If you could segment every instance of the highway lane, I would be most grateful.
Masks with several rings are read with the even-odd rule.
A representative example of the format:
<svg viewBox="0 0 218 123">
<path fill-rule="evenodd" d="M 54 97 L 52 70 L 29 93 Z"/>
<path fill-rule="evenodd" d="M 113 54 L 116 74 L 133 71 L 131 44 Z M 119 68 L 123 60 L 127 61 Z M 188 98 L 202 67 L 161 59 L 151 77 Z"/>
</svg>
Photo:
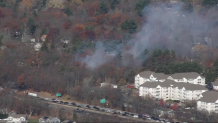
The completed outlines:
<svg viewBox="0 0 218 123">
<path fill-rule="evenodd" d="M 91 109 L 85 108 L 81 108 L 74 106 L 59 104 L 58 103 L 46 102 L 49 103 L 51 106 L 52 104 L 52 108 L 54 106 L 63 107 L 61 108 L 71 109 L 75 110 L 79 108 L 80 110 L 84 110 L 86 114 L 87 113 L 91 113 L 105 115 L 111 116 L 115 116 L 114 114 L 106 112 L 99 111 Z M 127 119 L 127 121 L 131 121 L 130 120 L 132 121 L 145 122 L 155 122 L 153 121 L 145 120 L 138 118 L 128 117 L 130 116 L 115 115 L 118 117 L 125 119 Z"/>
<path fill-rule="evenodd" d="M 109 112 L 98 111 L 93 109 L 90 109 L 82 107 L 79 109 L 81 109 L 89 113 L 93 113 L 98 114 L 110 116 L 116 116 L 120 118 L 122 118 L 128 120 L 132 120 L 140 122 L 157 122 L 154 120 L 147 120 L 149 119 L 145 120 L 140 118 L 135 118 L 131 116 L 123 116 L 120 114 L 113 114 Z M 70 105 L 66 105 L 57 103 L 53 103 L 52 100 L 52 99 L 40 97 L 33 97 L 33 99 L 40 99 L 40 100 L 49 104 L 53 107 L 59 107 L 67 109 L 72 109 L 72 111 L 80 107 L 78 107 Z M 98 107 L 101 109 L 106 109 L 98 106 L 97 106 Z M 115 109 L 110 109 L 111 111 L 113 110 L 120 111 Z M 87 104 L 83 104 L 81 105 L 85 105 Z M 121 112 L 123 112 L 122 110 Z"/>
</svg>

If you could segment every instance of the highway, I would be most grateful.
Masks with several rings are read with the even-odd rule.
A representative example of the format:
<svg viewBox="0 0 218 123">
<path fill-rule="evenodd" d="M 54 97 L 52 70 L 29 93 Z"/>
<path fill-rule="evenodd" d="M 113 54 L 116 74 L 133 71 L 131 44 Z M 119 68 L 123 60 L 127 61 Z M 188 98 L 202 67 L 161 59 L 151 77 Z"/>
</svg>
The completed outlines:
<svg viewBox="0 0 218 123">
<path fill-rule="evenodd" d="M 149 119 L 151 118 L 144 120 L 146 119 L 139 118 L 138 119 L 138 114 L 133 113 L 129 112 L 127 113 L 130 113 L 124 116 L 121 114 L 124 114 L 125 111 L 122 111 L 114 109 L 110 109 L 104 108 L 97 106 L 99 109 L 100 110 L 97 110 L 93 108 L 95 106 L 89 105 L 91 107 L 89 108 L 85 107 L 89 104 L 81 104 L 82 103 L 78 104 L 78 103 L 74 106 L 70 103 L 72 102 L 67 102 L 70 104 L 60 104 L 60 102 L 62 100 L 57 101 L 59 102 L 53 103 L 55 102 L 51 100 L 53 99 L 43 98 L 42 96 L 41 100 L 42 98 L 45 102 L 49 103 L 51 107 L 59 107 L 64 108 L 68 110 L 71 109 L 73 112 L 73 110 L 77 110 L 79 108 L 81 112 L 81 110 L 85 111 L 85 113 L 83 114 L 88 113 L 92 115 L 94 114 L 98 114 L 110 116 L 115 116 L 123 119 L 127 119 L 125 120 L 126 122 L 129 121 L 146 122 L 162 122 L 164 121 L 160 121 Z M 137 115 L 137 117 L 134 117 L 129 114 L 133 114 Z M 80 107 L 77 106 L 81 105 L 81 107 Z M 116 114 L 113 113 L 116 112 Z M 105 111 L 102 111 L 103 110 Z"/>
</svg>

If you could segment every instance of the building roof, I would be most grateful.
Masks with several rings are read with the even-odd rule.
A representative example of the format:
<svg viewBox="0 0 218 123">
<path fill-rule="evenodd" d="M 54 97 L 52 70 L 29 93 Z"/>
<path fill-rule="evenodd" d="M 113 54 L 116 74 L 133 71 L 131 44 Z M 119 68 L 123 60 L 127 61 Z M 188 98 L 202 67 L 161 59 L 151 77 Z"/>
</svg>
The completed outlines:
<svg viewBox="0 0 218 123">
<path fill-rule="evenodd" d="M 203 98 L 202 96 L 198 101 L 200 101 L 210 103 L 215 103 L 218 99 L 218 92 L 214 91 L 207 91 L 203 93 L 202 94 Z"/>
<path fill-rule="evenodd" d="M 184 78 L 195 79 L 199 76 L 202 76 L 196 72 L 187 72 L 185 73 L 176 73 L 171 75 L 172 78 L 175 79 L 183 79 Z"/>
<path fill-rule="evenodd" d="M 172 86 L 177 87 L 180 89 L 184 88 L 183 87 L 187 90 L 207 90 L 206 87 L 205 87 L 201 85 L 195 84 L 187 83 L 179 82 L 181 83 L 176 83 Z"/>
<path fill-rule="evenodd" d="M 183 82 L 179 83 L 172 80 L 167 80 L 169 79 L 165 80 L 164 82 L 146 82 L 140 86 L 143 86 L 141 87 L 155 88 L 159 85 L 162 87 L 169 87 L 172 85 L 173 85 L 172 87 L 175 87 L 173 88 L 178 87 L 180 89 L 184 88 L 183 87 L 187 90 L 207 90 L 204 86 L 195 84 L 185 83 L 181 83 Z"/>
<path fill-rule="evenodd" d="M 61 123 L 72 123 L 72 121 L 66 120 L 65 120 Z"/>
<path fill-rule="evenodd" d="M 155 88 L 159 85 L 162 87 L 170 87 L 171 83 L 172 84 L 176 82 L 172 80 L 166 80 L 163 82 L 152 81 L 150 82 L 146 82 L 140 86 L 144 87 Z"/>
<path fill-rule="evenodd" d="M 9 114 L 9 117 L 17 118 L 21 118 L 22 117 L 26 118 L 26 115 L 24 114 Z"/>
<path fill-rule="evenodd" d="M 139 72 L 139 76 L 147 78 L 151 78 L 150 77 L 152 74 L 155 78 L 160 79 L 165 79 L 169 77 L 168 75 L 161 73 L 157 73 L 150 71 L 144 71 L 140 73 Z"/>
<path fill-rule="evenodd" d="M 138 76 L 142 77 L 146 77 L 146 78 L 150 77 L 150 75 L 154 72 L 148 71 L 144 71 L 138 74 L 140 75 Z"/>
<path fill-rule="evenodd" d="M 215 86 L 218 86 L 218 80 L 217 80 L 211 83 Z"/>
</svg>

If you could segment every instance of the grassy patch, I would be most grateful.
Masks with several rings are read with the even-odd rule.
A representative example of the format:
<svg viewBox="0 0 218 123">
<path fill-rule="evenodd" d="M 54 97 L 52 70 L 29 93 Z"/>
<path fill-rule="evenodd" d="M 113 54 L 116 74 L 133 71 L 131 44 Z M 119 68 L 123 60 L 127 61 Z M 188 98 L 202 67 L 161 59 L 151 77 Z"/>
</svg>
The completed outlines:
<svg viewBox="0 0 218 123">
<path fill-rule="evenodd" d="M 28 123 L 38 123 L 40 121 L 37 119 L 28 119 Z"/>
</svg>

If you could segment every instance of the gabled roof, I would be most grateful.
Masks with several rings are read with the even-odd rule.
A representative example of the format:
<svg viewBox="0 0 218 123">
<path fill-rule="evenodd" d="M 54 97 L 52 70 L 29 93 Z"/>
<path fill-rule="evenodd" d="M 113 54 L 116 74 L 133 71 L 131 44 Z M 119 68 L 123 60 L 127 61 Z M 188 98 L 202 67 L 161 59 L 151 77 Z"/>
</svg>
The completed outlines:
<svg viewBox="0 0 218 123">
<path fill-rule="evenodd" d="M 140 75 L 138 76 L 146 78 L 150 78 L 151 74 L 152 75 L 159 80 L 160 79 L 165 79 L 169 77 L 169 76 L 162 73 L 157 73 L 150 71 L 144 71 L 138 74 Z"/>
<path fill-rule="evenodd" d="M 23 117 L 26 118 L 26 115 L 24 114 L 9 114 L 9 116 L 7 117 L 19 118 Z"/>
<path fill-rule="evenodd" d="M 202 94 L 203 98 L 202 96 L 198 101 L 200 101 L 210 103 L 215 103 L 218 99 L 218 92 L 214 91 L 207 91 L 203 93 Z"/>
<path fill-rule="evenodd" d="M 218 86 L 218 80 L 217 80 L 211 83 L 215 86 Z"/>
<path fill-rule="evenodd" d="M 187 83 L 181 83 L 183 82 L 179 83 L 172 80 L 167 80 L 169 79 L 165 80 L 164 82 L 146 82 L 140 86 L 143 86 L 141 87 L 156 88 L 159 84 L 159 86 L 164 87 L 171 87 L 172 84 L 174 86 L 172 86 L 173 88 L 178 87 L 180 89 L 184 88 L 183 87 L 187 90 L 207 90 L 204 86 L 195 84 Z"/>
<path fill-rule="evenodd" d="M 138 76 L 142 77 L 149 78 L 150 76 L 153 72 L 149 71 L 144 71 L 138 74 L 140 75 Z"/>
<path fill-rule="evenodd" d="M 155 81 L 150 82 L 146 82 L 140 86 L 144 87 L 155 88 L 158 86 L 158 85 L 162 87 L 170 87 L 171 83 L 172 84 L 176 82 L 172 80 L 166 80 L 163 82 L 155 82 L 157 81 L 153 82 Z"/>
<path fill-rule="evenodd" d="M 199 76 L 202 76 L 196 72 L 186 72 L 184 73 L 176 73 L 171 75 L 172 78 L 175 79 L 181 79 L 185 78 L 190 79 L 195 79 Z"/>
<path fill-rule="evenodd" d="M 182 83 L 174 83 L 173 87 L 178 87 L 180 89 L 184 88 L 183 87 L 187 90 L 207 90 L 206 87 L 205 87 L 201 85 L 196 84 L 186 83 L 180 82 Z"/>
</svg>

